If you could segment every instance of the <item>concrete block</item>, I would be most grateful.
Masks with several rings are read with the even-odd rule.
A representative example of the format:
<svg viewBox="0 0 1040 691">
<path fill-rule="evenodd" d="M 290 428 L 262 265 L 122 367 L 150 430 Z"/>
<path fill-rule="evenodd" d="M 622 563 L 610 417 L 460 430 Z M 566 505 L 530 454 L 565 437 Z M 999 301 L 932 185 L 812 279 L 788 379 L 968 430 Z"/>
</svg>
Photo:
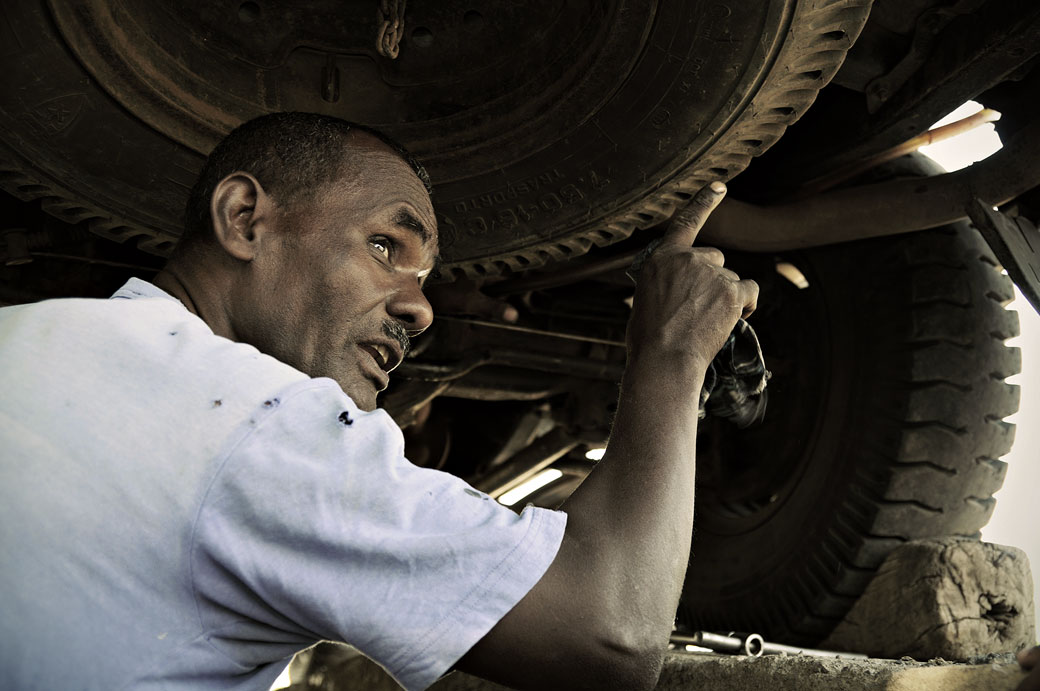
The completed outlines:
<svg viewBox="0 0 1040 691">
<path fill-rule="evenodd" d="M 1031 572 L 1026 554 L 1021 549 L 966 539 L 947 538 L 909 542 L 894 550 L 883 563 L 863 595 L 820 648 L 866 653 L 871 657 L 962 660 L 988 654 L 1013 652 L 1034 644 L 1036 640 Z"/>
</svg>

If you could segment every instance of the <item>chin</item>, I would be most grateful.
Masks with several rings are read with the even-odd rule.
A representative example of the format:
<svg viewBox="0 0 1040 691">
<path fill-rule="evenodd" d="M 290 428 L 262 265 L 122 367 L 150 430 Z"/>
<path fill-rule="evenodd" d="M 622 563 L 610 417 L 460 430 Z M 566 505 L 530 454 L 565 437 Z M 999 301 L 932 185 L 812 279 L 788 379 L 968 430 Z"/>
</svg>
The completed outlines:
<svg viewBox="0 0 1040 691">
<path fill-rule="evenodd" d="M 352 383 L 340 381 L 341 387 L 346 394 L 350 397 L 359 408 L 367 412 L 376 409 L 378 391 L 376 391 L 372 384 L 366 381 Z"/>
</svg>

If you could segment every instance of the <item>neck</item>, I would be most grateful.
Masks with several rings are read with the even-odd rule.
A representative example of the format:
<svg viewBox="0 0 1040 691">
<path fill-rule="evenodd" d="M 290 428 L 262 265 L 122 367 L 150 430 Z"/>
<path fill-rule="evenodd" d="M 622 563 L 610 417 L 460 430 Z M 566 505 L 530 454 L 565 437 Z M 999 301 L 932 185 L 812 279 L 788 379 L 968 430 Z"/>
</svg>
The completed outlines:
<svg viewBox="0 0 1040 691">
<path fill-rule="evenodd" d="M 236 340 L 229 316 L 220 296 L 226 293 L 218 289 L 212 281 L 203 281 L 199 279 L 197 271 L 189 270 L 173 259 L 153 278 L 152 283 L 182 302 L 188 311 L 201 318 L 217 335 Z"/>
</svg>

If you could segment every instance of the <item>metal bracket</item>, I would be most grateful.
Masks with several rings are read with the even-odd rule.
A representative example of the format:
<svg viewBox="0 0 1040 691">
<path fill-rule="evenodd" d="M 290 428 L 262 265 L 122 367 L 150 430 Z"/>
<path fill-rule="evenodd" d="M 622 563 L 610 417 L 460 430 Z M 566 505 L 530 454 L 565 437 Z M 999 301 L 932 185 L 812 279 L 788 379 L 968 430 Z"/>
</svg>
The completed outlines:
<svg viewBox="0 0 1040 691">
<path fill-rule="evenodd" d="M 984 4 L 984 0 L 961 0 L 952 7 L 939 7 L 923 12 L 917 19 L 910 49 L 897 65 L 887 73 L 876 78 L 867 84 L 865 92 L 868 112 L 875 113 L 926 61 L 939 41 L 942 31 L 951 20 L 958 16 L 975 12 Z"/>
<path fill-rule="evenodd" d="M 1035 310 L 1040 314 L 1040 231 L 1034 223 L 1021 216 L 1011 218 L 976 198 L 969 206 L 967 211 L 975 227 L 980 231 L 1001 264 Z"/>
</svg>

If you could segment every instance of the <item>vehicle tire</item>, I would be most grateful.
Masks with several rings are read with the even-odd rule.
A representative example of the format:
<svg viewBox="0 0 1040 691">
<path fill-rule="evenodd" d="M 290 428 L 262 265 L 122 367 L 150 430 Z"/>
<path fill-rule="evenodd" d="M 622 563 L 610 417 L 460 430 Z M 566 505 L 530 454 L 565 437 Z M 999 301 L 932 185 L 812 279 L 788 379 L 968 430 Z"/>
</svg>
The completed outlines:
<svg viewBox="0 0 1040 691">
<path fill-rule="evenodd" d="M 889 551 L 907 540 L 949 535 L 976 536 L 989 519 L 1006 470 L 999 458 L 1011 448 L 1015 429 L 1003 419 L 1018 410 L 1018 387 L 1004 381 L 1020 369 L 1020 351 L 1003 343 L 1018 333 L 1017 314 L 1004 308 L 1013 297 L 1012 284 L 979 234 L 965 222 L 929 231 L 802 251 L 777 259 L 797 266 L 809 284 L 801 289 L 781 277 L 763 275 L 759 312 L 752 318 L 774 376 L 769 385 L 769 410 L 762 426 L 738 431 L 724 421 L 705 420 L 698 446 L 698 492 L 692 556 L 679 614 L 680 623 L 692 629 L 754 631 L 779 641 L 808 645 L 819 643 L 849 610 Z"/>
<path fill-rule="evenodd" d="M 179 3 L 90 0 L 75 3 L 23 0 L 4 4 L 0 35 L 8 49 L 0 56 L 0 185 L 22 200 L 41 199 L 51 213 L 121 242 L 132 238 L 150 252 L 168 253 L 179 236 L 182 210 L 204 155 L 233 125 L 275 109 L 323 112 L 381 127 L 415 151 L 433 176 L 445 269 L 452 274 L 485 275 L 526 268 L 581 254 L 594 245 L 607 245 L 668 217 L 676 204 L 710 180 L 729 179 L 770 146 L 806 110 L 840 65 L 869 14 L 870 0 L 722 3 L 711 0 L 641 0 L 471 3 L 460 0 L 409 4 L 400 54 L 396 61 L 379 56 L 374 49 L 379 20 L 373 0 L 310 2 L 302 13 L 291 3 Z"/>
</svg>

